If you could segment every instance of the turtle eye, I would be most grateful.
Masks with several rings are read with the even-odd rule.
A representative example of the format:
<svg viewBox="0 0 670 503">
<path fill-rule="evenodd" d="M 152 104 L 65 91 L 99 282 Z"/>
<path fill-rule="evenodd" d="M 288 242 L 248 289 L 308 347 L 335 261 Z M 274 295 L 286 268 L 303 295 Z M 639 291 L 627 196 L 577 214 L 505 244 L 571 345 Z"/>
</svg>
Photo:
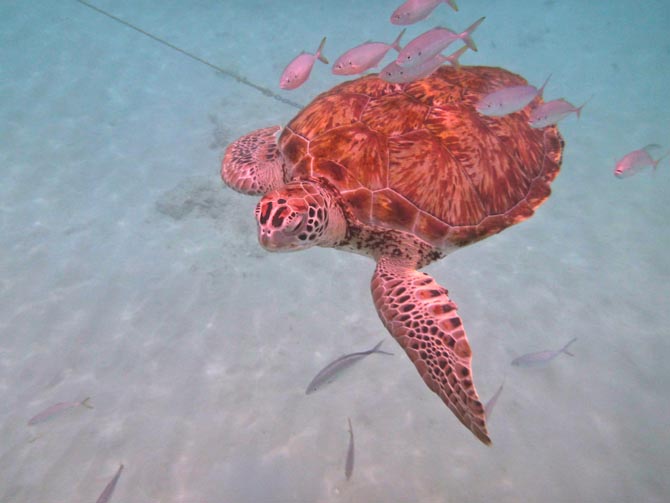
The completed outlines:
<svg viewBox="0 0 670 503">
<path fill-rule="evenodd" d="M 295 212 L 293 212 L 286 218 L 286 223 L 284 227 L 284 232 L 288 234 L 296 234 L 301 228 L 304 222 L 306 217 L 303 215 L 299 215 Z"/>
</svg>

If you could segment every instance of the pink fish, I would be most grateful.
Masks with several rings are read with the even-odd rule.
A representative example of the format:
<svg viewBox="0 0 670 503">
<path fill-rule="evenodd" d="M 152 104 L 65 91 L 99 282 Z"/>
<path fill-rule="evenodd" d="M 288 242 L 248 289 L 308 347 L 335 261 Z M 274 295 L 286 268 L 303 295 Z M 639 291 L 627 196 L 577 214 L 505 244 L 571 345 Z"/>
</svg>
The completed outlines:
<svg viewBox="0 0 670 503">
<path fill-rule="evenodd" d="M 539 90 L 535 87 L 530 85 L 511 86 L 500 89 L 489 94 L 482 98 L 476 106 L 476 110 L 483 115 L 490 116 L 503 116 L 521 110 L 525 107 L 537 96 L 542 96 L 545 87 L 551 75 L 546 80 Z"/>
<path fill-rule="evenodd" d="M 399 52 L 401 49 L 399 45 L 399 41 L 405 32 L 404 28 L 393 43 L 389 44 L 378 42 L 369 42 L 362 44 L 347 51 L 337 59 L 332 68 L 332 73 L 339 75 L 350 75 L 359 74 L 371 68 L 376 67 L 388 52 L 392 48 Z"/>
<path fill-rule="evenodd" d="M 614 172 L 614 175 L 619 178 L 625 178 L 633 175 L 648 167 L 652 166 L 655 170 L 661 160 L 668 156 L 670 152 L 665 154 L 656 160 L 653 159 L 648 151 L 660 148 L 660 145 L 654 144 L 649 144 L 641 149 L 633 151 L 627 154 L 617 162 Z"/>
<path fill-rule="evenodd" d="M 290 90 L 295 89 L 304 83 L 308 78 L 317 59 L 328 65 L 328 59 L 321 54 L 326 41 L 326 37 L 324 37 L 321 42 L 315 54 L 306 53 L 302 53 L 292 60 L 287 66 L 283 72 L 279 84 L 281 89 Z"/>
<path fill-rule="evenodd" d="M 390 19 L 392 24 L 401 25 L 410 25 L 428 17 L 437 6 L 443 2 L 448 4 L 457 12 L 458 8 L 454 0 L 407 0 L 393 12 Z"/>
<path fill-rule="evenodd" d="M 91 409 L 94 408 L 88 404 L 90 397 L 83 399 L 85 400 L 74 402 L 60 402 L 53 405 L 42 411 L 30 419 L 27 424 L 31 426 L 45 421 L 57 414 L 65 410 L 76 407 L 81 406 Z"/>
<path fill-rule="evenodd" d="M 470 36 L 486 17 L 482 17 L 474 23 L 463 32 L 458 34 L 447 28 L 441 27 L 437 27 L 427 31 L 417 37 L 408 43 L 400 52 L 396 60 L 397 64 L 403 67 L 409 67 L 419 65 L 429 60 L 446 49 L 452 43 L 457 40 L 462 40 L 472 50 L 477 51 L 476 45 Z"/>
<path fill-rule="evenodd" d="M 531 110 L 529 123 L 532 128 L 541 128 L 555 124 L 572 113 L 576 113 L 576 115 L 579 119 L 581 111 L 588 101 L 577 107 L 563 99 L 557 99 L 542 104 Z"/>
<path fill-rule="evenodd" d="M 465 46 L 450 55 L 446 56 L 438 54 L 431 59 L 418 65 L 407 68 L 399 66 L 396 62 L 392 62 L 381 70 L 379 75 L 382 80 L 393 83 L 407 83 L 427 77 L 439 68 L 443 63 L 448 62 L 457 68 L 460 67 L 459 58 L 469 47 Z"/>
</svg>

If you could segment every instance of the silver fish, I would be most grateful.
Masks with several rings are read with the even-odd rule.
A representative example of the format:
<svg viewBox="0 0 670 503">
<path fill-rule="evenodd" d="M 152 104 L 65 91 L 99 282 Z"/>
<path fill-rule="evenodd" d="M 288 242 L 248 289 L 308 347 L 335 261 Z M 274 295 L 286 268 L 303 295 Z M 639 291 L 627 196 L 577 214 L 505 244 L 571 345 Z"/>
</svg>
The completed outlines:
<svg viewBox="0 0 670 503">
<path fill-rule="evenodd" d="M 572 339 L 564 346 L 560 349 L 556 350 L 548 350 L 526 354 L 516 358 L 511 363 L 511 365 L 524 367 L 541 366 L 547 363 L 563 353 L 564 353 L 570 356 L 575 356 L 567 350 L 570 345 L 578 339 L 576 337 Z"/>
<path fill-rule="evenodd" d="M 439 68 L 443 63 L 448 62 L 456 68 L 460 68 L 459 58 L 469 47 L 464 46 L 447 57 L 439 54 L 427 61 L 409 68 L 404 68 L 398 65 L 395 61 L 390 63 L 380 71 L 379 76 L 383 81 L 394 83 L 409 83 L 429 76 Z"/>
<path fill-rule="evenodd" d="M 114 477 L 107 485 L 96 501 L 96 503 L 105 503 L 109 502 L 116 485 L 119 479 L 124 466 L 122 463 Z"/>
<path fill-rule="evenodd" d="M 76 407 L 81 406 L 91 409 L 94 408 L 88 404 L 90 397 L 88 397 L 83 400 L 76 402 L 60 402 L 53 405 L 37 414 L 30 419 L 27 424 L 31 426 L 40 423 L 65 410 Z"/>
<path fill-rule="evenodd" d="M 474 51 L 477 51 L 477 46 L 470 36 L 484 20 L 486 17 L 482 17 L 460 34 L 447 28 L 438 26 L 418 36 L 408 43 L 402 49 L 397 57 L 396 62 L 400 67 L 409 68 L 426 62 L 442 52 L 450 45 L 457 40 L 461 40 Z"/>
<path fill-rule="evenodd" d="M 505 381 L 504 379 L 503 382 L 495 393 L 486 403 L 484 407 L 485 411 L 485 416 L 487 421 L 489 420 L 492 414 L 493 409 L 503 389 Z"/>
<path fill-rule="evenodd" d="M 538 90 L 535 86 L 529 85 L 524 85 L 508 86 L 488 94 L 481 99 L 475 107 L 477 111 L 483 115 L 490 116 L 502 116 L 522 110 L 538 96 L 542 98 L 544 89 L 548 82 L 551 75 L 549 75 L 542 86 Z"/>
<path fill-rule="evenodd" d="M 351 477 L 353 472 L 354 462 L 354 438 L 353 431 L 350 418 L 348 418 L 349 429 L 349 433 L 350 437 L 347 455 L 345 465 L 345 476 L 348 481 Z"/>
<path fill-rule="evenodd" d="M 571 113 L 575 113 L 578 119 L 580 117 L 581 111 L 590 99 L 585 102 L 581 105 L 576 107 L 569 102 L 563 99 L 556 99 L 542 104 L 531 110 L 529 119 L 529 123 L 532 128 L 543 128 L 547 126 L 555 124 L 567 116 Z"/>
<path fill-rule="evenodd" d="M 370 350 L 343 355 L 330 363 L 319 372 L 317 374 L 308 385 L 305 392 L 308 395 L 316 391 L 325 385 L 331 382 L 343 371 L 351 366 L 358 361 L 373 353 L 392 355 L 393 353 L 382 351 L 378 349 L 384 341 L 384 339 Z"/>
</svg>

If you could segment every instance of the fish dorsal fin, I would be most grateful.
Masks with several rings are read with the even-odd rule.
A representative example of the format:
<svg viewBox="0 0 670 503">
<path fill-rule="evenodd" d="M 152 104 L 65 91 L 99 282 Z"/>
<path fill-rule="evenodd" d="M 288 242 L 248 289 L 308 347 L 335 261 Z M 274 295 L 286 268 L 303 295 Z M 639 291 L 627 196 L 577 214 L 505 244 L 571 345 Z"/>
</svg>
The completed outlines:
<svg viewBox="0 0 670 503">
<path fill-rule="evenodd" d="M 552 75 L 550 73 L 542 85 L 539 89 L 537 95 L 538 96 L 541 98 L 543 98 L 543 94 L 544 90 Z"/>
<path fill-rule="evenodd" d="M 405 27 L 399 34 L 396 38 L 390 45 L 393 48 L 399 52 L 401 51 L 401 47 L 399 44 L 400 40 L 406 31 Z"/>
<path fill-rule="evenodd" d="M 661 145 L 652 143 L 647 145 L 642 148 L 645 152 L 650 153 L 650 151 L 653 151 L 661 148 Z"/>
</svg>

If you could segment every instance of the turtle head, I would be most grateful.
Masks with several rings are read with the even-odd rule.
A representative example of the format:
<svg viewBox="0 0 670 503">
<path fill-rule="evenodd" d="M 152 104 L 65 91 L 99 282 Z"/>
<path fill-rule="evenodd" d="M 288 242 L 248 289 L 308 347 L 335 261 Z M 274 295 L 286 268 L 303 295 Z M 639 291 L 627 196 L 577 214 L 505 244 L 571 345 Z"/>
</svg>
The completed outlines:
<svg viewBox="0 0 670 503">
<path fill-rule="evenodd" d="M 317 183 L 309 181 L 291 182 L 276 190 L 267 193 L 258 204 L 255 212 L 258 225 L 259 244 L 269 251 L 295 251 L 305 249 L 315 245 L 330 246 L 343 239 L 346 231 L 346 225 L 342 211 L 331 195 Z"/>
</svg>

